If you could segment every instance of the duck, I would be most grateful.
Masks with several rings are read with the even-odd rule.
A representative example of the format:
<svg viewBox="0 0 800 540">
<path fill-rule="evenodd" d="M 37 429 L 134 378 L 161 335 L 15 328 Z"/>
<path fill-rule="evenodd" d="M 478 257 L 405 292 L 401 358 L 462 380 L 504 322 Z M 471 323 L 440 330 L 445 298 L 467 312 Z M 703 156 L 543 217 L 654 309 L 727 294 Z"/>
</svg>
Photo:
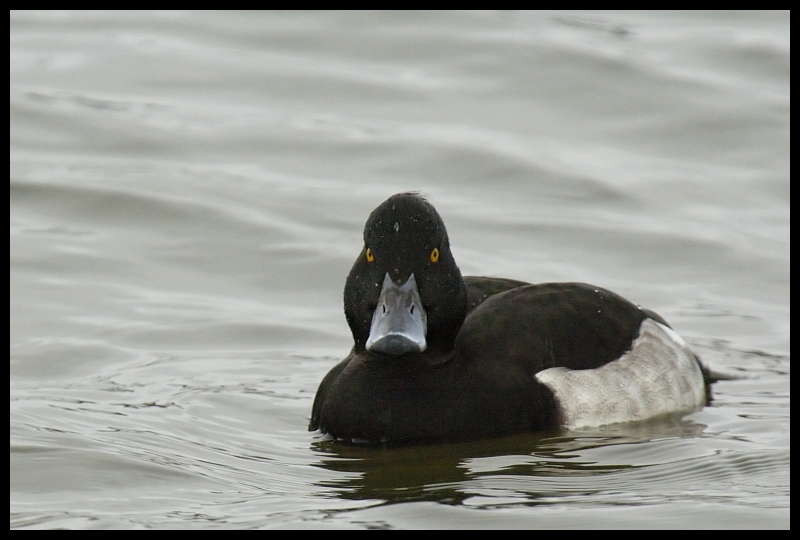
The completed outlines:
<svg viewBox="0 0 800 540">
<path fill-rule="evenodd" d="M 487 438 L 517 434 L 588 428 L 698 410 L 711 401 L 711 376 L 698 357 L 661 316 L 601 287 L 579 282 L 530 283 L 506 278 L 463 276 L 454 260 L 444 222 L 432 204 L 417 191 L 394 194 L 370 213 L 363 230 L 364 243 L 344 285 L 344 312 L 354 343 L 349 355 L 333 367 L 321 381 L 314 400 L 308 429 L 338 440 L 356 443 L 409 443 Z"/>
</svg>

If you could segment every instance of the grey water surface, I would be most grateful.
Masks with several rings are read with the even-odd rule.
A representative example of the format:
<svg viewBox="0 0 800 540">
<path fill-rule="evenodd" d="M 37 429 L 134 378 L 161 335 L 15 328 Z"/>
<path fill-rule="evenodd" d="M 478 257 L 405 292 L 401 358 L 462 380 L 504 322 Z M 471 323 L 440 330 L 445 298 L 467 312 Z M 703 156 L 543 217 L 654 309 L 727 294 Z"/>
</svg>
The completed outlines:
<svg viewBox="0 0 800 540">
<path fill-rule="evenodd" d="M 788 12 L 504 12 L 12 12 L 10 16 L 10 524 L 12 528 L 654 528 L 788 528 L 790 524 L 790 17 Z M 712 405 L 686 416 L 577 432 L 534 434 L 487 441 L 393 448 L 338 444 L 306 429 L 317 384 L 352 345 L 341 304 L 345 277 L 361 248 L 361 230 L 370 211 L 393 192 L 421 190 L 442 213 L 461 272 L 536 281 L 584 281 L 606 287 L 663 315 L 712 369 L 736 378 L 716 383 Z"/>
</svg>

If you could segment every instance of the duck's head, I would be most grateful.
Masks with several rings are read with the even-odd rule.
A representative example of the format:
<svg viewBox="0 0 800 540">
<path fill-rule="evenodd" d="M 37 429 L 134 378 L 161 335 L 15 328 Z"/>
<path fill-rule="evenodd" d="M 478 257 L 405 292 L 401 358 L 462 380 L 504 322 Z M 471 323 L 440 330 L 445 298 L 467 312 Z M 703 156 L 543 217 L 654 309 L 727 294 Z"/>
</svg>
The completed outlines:
<svg viewBox="0 0 800 540">
<path fill-rule="evenodd" d="M 444 223 L 435 208 L 418 193 L 402 193 L 390 197 L 370 214 L 364 229 L 364 246 L 347 279 L 344 291 L 345 314 L 354 338 L 356 350 L 365 350 L 395 356 L 428 350 L 449 350 L 463 322 L 467 307 L 466 286 L 452 255 Z"/>
</svg>

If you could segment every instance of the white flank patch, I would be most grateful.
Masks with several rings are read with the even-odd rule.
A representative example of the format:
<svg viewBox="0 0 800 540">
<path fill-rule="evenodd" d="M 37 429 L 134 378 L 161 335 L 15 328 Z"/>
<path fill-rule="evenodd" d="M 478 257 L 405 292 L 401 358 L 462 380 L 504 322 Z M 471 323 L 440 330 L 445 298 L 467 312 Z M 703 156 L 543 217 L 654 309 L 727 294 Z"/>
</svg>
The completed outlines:
<svg viewBox="0 0 800 540">
<path fill-rule="evenodd" d="M 667 413 L 694 410 L 703 406 L 706 401 L 704 379 L 697 361 L 685 342 L 671 329 L 651 319 L 645 319 L 631 350 L 618 359 L 596 369 L 586 370 L 572 370 L 561 367 L 542 370 L 535 377 L 553 391 L 560 410 L 563 427 L 571 429 L 593 427 L 613 423 L 641 420 Z"/>
</svg>

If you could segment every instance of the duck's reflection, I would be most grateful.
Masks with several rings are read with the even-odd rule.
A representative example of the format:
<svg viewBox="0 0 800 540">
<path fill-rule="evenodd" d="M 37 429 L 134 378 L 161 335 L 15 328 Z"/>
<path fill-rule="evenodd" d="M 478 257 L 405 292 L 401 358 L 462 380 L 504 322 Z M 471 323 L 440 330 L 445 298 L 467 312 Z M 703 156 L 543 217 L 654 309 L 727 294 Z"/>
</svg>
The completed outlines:
<svg viewBox="0 0 800 540">
<path fill-rule="evenodd" d="M 592 430 L 527 434 L 487 440 L 421 445 L 394 446 L 357 445 L 318 437 L 312 444 L 312 449 L 321 455 L 318 466 L 344 474 L 338 479 L 321 483 L 342 498 L 355 500 L 376 499 L 389 503 L 413 501 L 434 501 L 447 504 L 459 504 L 476 494 L 476 485 L 489 486 L 493 478 L 514 476 L 521 480 L 508 495 L 528 504 L 535 504 L 540 498 L 552 494 L 553 480 L 558 477 L 587 478 L 586 493 L 591 493 L 601 488 L 602 483 L 587 481 L 592 477 L 644 465 L 601 462 L 589 455 L 593 449 L 618 445 L 635 445 L 668 438 L 699 437 L 706 426 L 676 415 L 635 423 L 614 425 Z"/>
</svg>

